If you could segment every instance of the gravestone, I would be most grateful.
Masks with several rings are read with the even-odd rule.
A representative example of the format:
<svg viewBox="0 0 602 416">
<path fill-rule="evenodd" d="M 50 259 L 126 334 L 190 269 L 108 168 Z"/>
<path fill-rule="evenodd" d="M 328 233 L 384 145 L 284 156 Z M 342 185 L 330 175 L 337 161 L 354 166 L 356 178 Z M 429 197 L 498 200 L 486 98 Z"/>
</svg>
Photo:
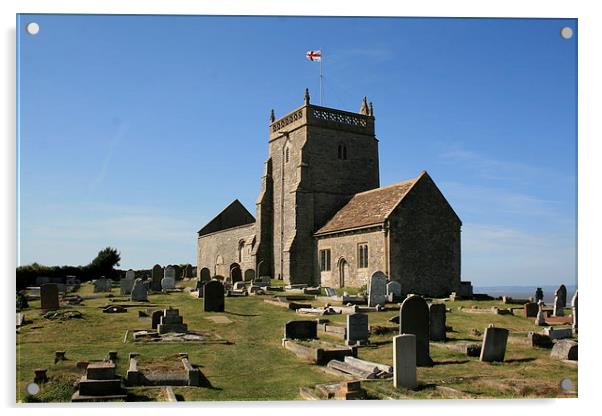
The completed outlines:
<svg viewBox="0 0 602 416">
<path fill-rule="evenodd" d="M 368 344 L 369 331 L 368 322 L 369 319 L 367 314 L 357 313 L 347 315 L 346 344 L 349 345 L 363 345 Z"/>
<path fill-rule="evenodd" d="M 164 276 L 162 280 L 161 279 L 161 284 L 162 290 L 171 290 L 175 289 L 176 271 L 174 267 L 172 266 L 167 266 L 164 271 Z"/>
<path fill-rule="evenodd" d="M 537 302 L 541 300 L 543 301 L 543 298 L 544 296 L 542 288 L 537 287 L 535 294 L 535 302 Z"/>
<path fill-rule="evenodd" d="M 578 323 L 577 319 L 578 313 L 577 308 L 578 310 L 578 291 L 576 291 L 572 299 L 571 304 L 573 311 L 573 322 L 572 326 L 574 331 L 576 331 L 578 327 Z"/>
<path fill-rule="evenodd" d="M 370 278 L 368 284 L 368 307 L 374 307 L 378 305 L 384 306 L 386 302 L 386 290 L 387 278 L 385 274 L 377 270 Z"/>
<path fill-rule="evenodd" d="M 57 284 L 51 283 L 47 283 L 40 286 L 41 309 L 46 311 L 59 309 L 59 292 Z"/>
<path fill-rule="evenodd" d="M 151 290 L 158 292 L 162 290 L 161 282 L 163 275 L 163 270 L 161 266 L 157 264 L 153 266 L 151 273 Z"/>
<path fill-rule="evenodd" d="M 102 292 L 111 292 L 112 288 L 112 281 L 104 277 L 102 277 L 94 281 L 94 291 L 95 293 Z"/>
<path fill-rule="evenodd" d="M 160 317 L 160 321 L 157 327 L 157 332 L 160 334 L 169 333 L 167 332 L 186 333 L 187 331 L 187 324 L 183 324 L 183 318 L 179 314 L 179 310 L 170 308 L 164 310 L 162 315 Z"/>
<path fill-rule="evenodd" d="M 400 283 L 396 281 L 391 281 L 386 284 L 386 295 L 389 302 L 393 302 L 396 300 L 401 298 L 402 294 L 402 287 Z"/>
<path fill-rule="evenodd" d="M 416 335 L 416 364 L 419 366 L 431 366 L 433 363 L 430 357 L 429 336 L 430 338 L 430 326 L 429 309 L 427 303 L 421 296 L 415 295 L 409 295 L 403 302 L 400 308 L 399 322 L 400 326 L 399 334 L 412 334 Z"/>
<path fill-rule="evenodd" d="M 544 304 L 542 300 L 538 300 L 538 312 L 535 321 L 535 325 L 542 326 L 546 325 L 545 319 L 545 315 L 543 311 L 543 308 Z"/>
<path fill-rule="evenodd" d="M 470 281 L 461 281 L 456 293 L 460 298 L 472 298 L 473 296 L 473 287 Z"/>
<path fill-rule="evenodd" d="M 525 317 L 530 318 L 537 317 L 538 311 L 539 311 L 539 307 L 537 303 L 533 302 L 529 302 L 529 303 L 524 304 L 523 309 L 524 307 L 524 311 Z"/>
<path fill-rule="evenodd" d="M 205 268 L 202 268 L 200 271 L 200 280 L 201 282 L 205 282 L 211 280 L 210 272 L 209 269 Z"/>
<path fill-rule="evenodd" d="M 430 329 L 430 340 L 435 341 L 446 341 L 446 308 L 445 304 L 433 303 L 429 305 Z"/>
<path fill-rule="evenodd" d="M 559 303 L 562 308 L 566 307 L 567 305 L 567 290 L 564 284 L 561 284 L 557 290 L 556 289 L 555 295 L 559 297 Z"/>
<path fill-rule="evenodd" d="M 209 312 L 223 312 L 225 307 L 224 292 L 224 286 L 220 281 L 216 280 L 212 280 L 205 283 L 203 287 L 203 297 L 204 311 Z"/>
<path fill-rule="evenodd" d="M 336 292 L 334 288 L 326 287 L 328 288 L 325 288 L 326 295 L 329 297 L 337 297 L 337 296 Z"/>
<path fill-rule="evenodd" d="M 120 295 L 127 295 L 131 294 L 133 286 L 134 286 L 134 279 L 125 278 L 120 280 Z"/>
<path fill-rule="evenodd" d="M 561 339 L 570 338 L 574 335 L 573 334 L 572 328 L 568 328 L 548 327 L 543 329 L 543 334 L 547 336 L 552 340 L 557 339 Z"/>
<path fill-rule="evenodd" d="M 417 386 L 417 380 L 416 369 L 417 365 L 416 360 L 417 355 L 416 350 L 416 336 L 412 334 L 401 334 L 393 338 L 393 367 L 394 375 L 393 382 L 395 388 L 405 388 L 412 389 Z"/>
<path fill-rule="evenodd" d="M 284 338 L 289 339 L 317 339 L 317 320 L 308 321 L 310 320 L 297 320 L 295 321 L 289 321 L 285 324 L 284 333 Z"/>
<path fill-rule="evenodd" d="M 151 323 L 152 329 L 157 329 L 158 324 L 159 325 L 161 317 L 163 316 L 163 310 L 157 310 L 151 313 Z"/>
<path fill-rule="evenodd" d="M 131 301 L 147 301 L 148 299 L 148 293 L 147 288 L 142 279 L 138 278 L 139 279 L 135 279 L 130 298 Z"/>
<path fill-rule="evenodd" d="M 578 343 L 572 340 L 563 339 L 556 342 L 553 347 L 550 356 L 552 358 L 563 360 L 578 360 Z"/>
<path fill-rule="evenodd" d="M 505 354 L 509 330 L 502 328 L 497 328 L 490 324 L 485 331 L 481 350 L 480 361 L 492 362 L 496 361 L 503 362 Z"/>
<path fill-rule="evenodd" d="M 244 281 L 236 281 L 233 286 L 233 290 L 240 291 L 245 290 L 246 288 Z"/>
<path fill-rule="evenodd" d="M 135 271 L 131 269 L 130 268 L 127 272 L 126 270 L 125 279 L 129 279 L 133 281 L 136 277 L 135 275 Z"/>
<path fill-rule="evenodd" d="M 554 301 L 553 316 L 555 316 L 559 317 L 564 316 L 564 308 L 561 301 L 560 296 L 557 294 L 555 297 Z"/>
</svg>

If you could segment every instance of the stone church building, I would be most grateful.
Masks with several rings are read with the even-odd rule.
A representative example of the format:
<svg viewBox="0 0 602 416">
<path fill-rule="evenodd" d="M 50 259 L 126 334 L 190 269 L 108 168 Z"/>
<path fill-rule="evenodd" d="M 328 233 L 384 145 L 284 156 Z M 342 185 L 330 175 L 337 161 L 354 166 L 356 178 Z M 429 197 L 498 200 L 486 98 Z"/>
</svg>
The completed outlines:
<svg viewBox="0 0 602 416">
<path fill-rule="evenodd" d="M 291 284 L 303 283 L 328 287 L 361 287 L 375 271 L 381 271 L 401 284 L 404 292 L 436 296 L 448 295 L 460 286 L 461 221 L 426 171 L 408 180 L 380 187 L 378 141 L 375 135 L 373 107 L 364 98 L 359 114 L 313 105 L 306 89 L 304 104 L 280 119 L 275 119 L 273 110 L 270 118 L 268 158 L 265 162 L 255 217 L 236 199 L 198 232 L 197 257 L 197 274 L 202 281 L 218 275 L 235 281 L 263 276 L 282 279 Z"/>
</svg>

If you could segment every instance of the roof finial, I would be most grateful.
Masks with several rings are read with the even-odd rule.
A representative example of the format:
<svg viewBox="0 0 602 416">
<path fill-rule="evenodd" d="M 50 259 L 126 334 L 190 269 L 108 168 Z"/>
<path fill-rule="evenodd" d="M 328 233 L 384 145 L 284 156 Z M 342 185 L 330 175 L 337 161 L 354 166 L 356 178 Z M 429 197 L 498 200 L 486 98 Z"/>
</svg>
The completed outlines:
<svg viewBox="0 0 602 416">
<path fill-rule="evenodd" d="M 275 114 L 274 109 L 271 109 L 270 117 L 270 121 L 272 124 L 275 120 Z"/>
<path fill-rule="evenodd" d="M 374 113 L 373 104 L 371 101 L 369 104 L 369 115 L 372 117 L 374 117 Z"/>
<path fill-rule="evenodd" d="M 364 96 L 362 102 L 362 104 L 360 110 L 360 114 L 367 115 L 369 115 L 369 110 L 366 96 Z"/>
<path fill-rule="evenodd" d="M 305 105 L 309 105 L 310 101 L 310 97 L 308 88 L 305 89 L 304 101 Z"/>
</svg>

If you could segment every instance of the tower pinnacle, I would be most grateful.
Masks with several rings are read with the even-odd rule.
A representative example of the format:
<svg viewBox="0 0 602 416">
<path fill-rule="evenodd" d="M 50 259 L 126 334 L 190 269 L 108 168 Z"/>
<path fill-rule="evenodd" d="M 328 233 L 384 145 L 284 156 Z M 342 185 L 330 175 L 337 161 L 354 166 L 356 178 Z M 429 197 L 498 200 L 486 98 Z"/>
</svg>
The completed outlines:
<svg viewBox="0 0 602 416">
<path fill-rule="evenodd" d="M 369 109 L 366 96 L 364 96 L 362 102 L 362 104 L 360 110 L 360 114 L 367 115 L 369 115 Z"/>
<path fill-rule="evenodd" d="M 310 97 L 308 88 L 305 89 L 304 101 L 305 105 L 309 105 L 310 101 Z"/>
</svg>

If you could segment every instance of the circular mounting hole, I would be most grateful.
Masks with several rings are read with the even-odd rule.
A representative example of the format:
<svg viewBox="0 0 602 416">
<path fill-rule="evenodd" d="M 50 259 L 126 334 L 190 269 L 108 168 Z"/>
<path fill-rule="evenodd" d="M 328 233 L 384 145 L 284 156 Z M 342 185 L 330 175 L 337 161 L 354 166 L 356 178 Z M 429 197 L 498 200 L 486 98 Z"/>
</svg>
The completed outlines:
<svg viewBox="0 0 602 416">
<path fill-rule="evenodd" d="M 39 24 L 35 22 L 31 22 L 27 24 L 26 27 L 27 32 L 31 35 L 37 35 L 40 29 Z"/>
<path fill-rule="evenodd" d="M 35 383 L 30 383 L 26 386 L 26 390 L 29 395 L 35 395 L 39 393 L 40 389 L 39 385 Z"/>
<path fill-rule="evenodd" d="M 563 27 L 560 32 L 561 36 L 565 39 L 571 39 L 573 36 L 573 32 L 572 28 L 567 26 L 568 27 Z"/>
</svg>

